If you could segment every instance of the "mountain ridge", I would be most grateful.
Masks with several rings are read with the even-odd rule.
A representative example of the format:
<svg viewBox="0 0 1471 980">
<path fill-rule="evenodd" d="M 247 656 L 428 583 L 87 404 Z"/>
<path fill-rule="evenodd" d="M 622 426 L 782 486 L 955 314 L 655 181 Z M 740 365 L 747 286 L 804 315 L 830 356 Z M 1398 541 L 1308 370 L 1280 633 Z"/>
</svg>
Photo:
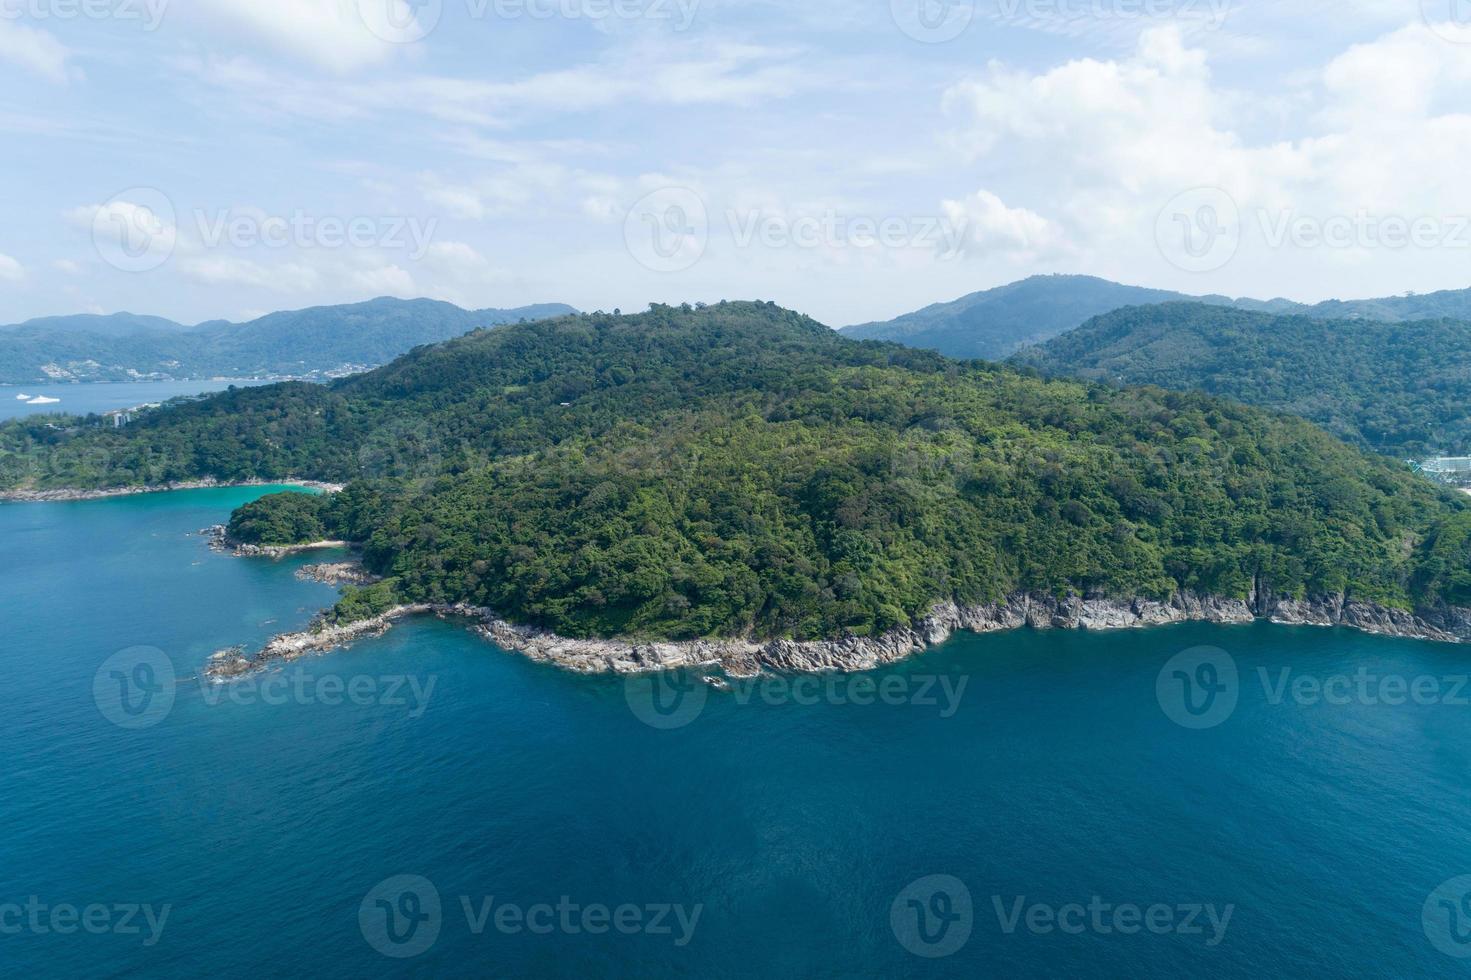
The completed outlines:
<svg viewBox="0 0 1471 980">
<path fill-rule="evenodd" d="M 510 309 L 467 310 L 440 300 L 382 297 L 358 303 L 317 306 L 268 314 L 242 323 L 214 319 L 190 327 L 164 319 L 127 313 L 46 317 L 0 328 L 0 383 L 20 384 L 58 381 L 185 380 L 216 377 L 327 376 L 384 363 L 418 345 L 444 340 L 477 328 L 576 312 L 565 304 L 540 304 Z"/>
<path fill-rule="evenodd" d="M 1471 288 L 1362 300 L 1330 300 L 1311 305 L 1282 298 L 1263 300 L 1212 295 L 1195 296 L 1168 290 L 1126 285 L 1091 276 L 1057 274 L 1032 277 L 937 304 L 888 320 L 842 327 L 841 333 L 854 338 L 888 340 L 933 350 L 951 357 L 1001 360 L 1026 347 L 1044 343 L 1097 317 L 1127 307 L 1185 302 L 1275 314 L 1295 314 L 1328 319 L 1364 319 L 1397 322 L 1428 318 L 1471 318 Z"/>
</svg>

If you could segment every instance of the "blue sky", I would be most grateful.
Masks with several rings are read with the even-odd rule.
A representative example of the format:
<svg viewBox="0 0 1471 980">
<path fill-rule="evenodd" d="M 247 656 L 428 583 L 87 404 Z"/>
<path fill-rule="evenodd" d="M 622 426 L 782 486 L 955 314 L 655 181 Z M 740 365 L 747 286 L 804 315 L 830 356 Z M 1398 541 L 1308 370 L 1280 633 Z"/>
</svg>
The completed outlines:
<svg viewBox="0 0 1471 980">
<path fill-rule="evenodd" d="M 431 0 L 0 0 L 0 194 L 0 323 L 63 312 L 128 310 L 193 321 L 382 296 L 431 296 L 478 308 L 560 300 L 589 310 L 728 298 L 770 298 L 835 325 L 885 317 L 1038 272 L 1080 272 L 1179 290 L 1315 300 L 1471 286 L 1471 105 L 1471 4 L 1461 0 L 1367 0 L 1356 3 L 1198 0 Z"/>
</svg>

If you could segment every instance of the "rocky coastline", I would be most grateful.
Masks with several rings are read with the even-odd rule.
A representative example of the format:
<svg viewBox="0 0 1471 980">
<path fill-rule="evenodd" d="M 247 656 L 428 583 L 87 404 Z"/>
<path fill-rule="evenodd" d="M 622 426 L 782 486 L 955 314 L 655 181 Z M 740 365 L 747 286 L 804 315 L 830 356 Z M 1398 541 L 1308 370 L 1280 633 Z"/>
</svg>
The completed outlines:
<svg viewBox="0 0 1471 980">
<path fill-rule="evenodd" d="M 228 553 L 237 557 L 260 557 L 276 559 L 327 549 L 350 549 L 354 547 L 352 542 L 337 540 L 328 540 L 283 546 L 250 544 L 238 541 L 229 537 L 227 525 L 214 525 L 198 532 L 209 539 L 209 546 L 212 550 Z M 345 568 L 357 562 L 340 562 L 307 567 L 314 569 Z M 363 570 L 361 574 L 371 580 L 376 580 Z M 352 582 L 350 578 L 343 576 L 340 582 Z M 337 584 L 326 578 L 321 578 L 316 580 Z"/>
<path fill-rule="evenodd" d="M 536 661 L 583 674 L 639 674 L 683 668 L 715 669 L 734 679 L 767 673 L 860 672 L 895 663 L 948 640 L 956 632 L 990 633 L 1023 628 L 1048 629 L 1120 630 L 1189 622 L 1244 624 L 1263 619 L 1286 625 L 1342 626 L 1380 635 L 1448 642 L 1471 642 L 1471 609 L 1449 608 L 1414 613 L 1336 596 L 1307 601 L 1256 595 L 1244 600 L 1180 593 L 1166 601 L 1073 596 L 1065 597 L 1019 593 L 997 603 L 964 607 L 944 601 L 912 626 L 877 637 L 851 637 L 825 641 L 727 639 L 672 642 L 567 638 L 541 629 L 509 623 L 488 610 L 464 605 L 404 605 L 367 620 L 340 626 L 315 625 L 307 631 L 277 636 L 253 656 L 231 649 L 215 654 L 204 673 L 214 680 L 227 680 L 275 664 L 345 646 L 364 637 L 381 635 L 405 617 L 428 614 L 472 620 L 472 630 L 500 647 Z"/>
<path fill-rule="evenodd" d="M 334 586 L 351 585 L 361 586 L 368 585 L 381 581 L 381 577 L 366 570 L 360 560 L 354 559 L 338 562 L 328 562 L 306 565 L 298 569 L 295 574 L 298 579 L 305 581 L 313 581 Z"/>
<path fill-rule="evenodd" d="M 17 502 L 65 502 L 95 500 L 151 493 L 191 490 L 287 485 L 313 489 L 328 493 L 341 491 L 342 485 L 309 480 L 284 479 L 280 480 L 223 481 L 205 479 L 142 486 L 87 490 L 75 489 L 32 490 L 12 490 L 0 491 L 0 501 Z"/>
</svg>

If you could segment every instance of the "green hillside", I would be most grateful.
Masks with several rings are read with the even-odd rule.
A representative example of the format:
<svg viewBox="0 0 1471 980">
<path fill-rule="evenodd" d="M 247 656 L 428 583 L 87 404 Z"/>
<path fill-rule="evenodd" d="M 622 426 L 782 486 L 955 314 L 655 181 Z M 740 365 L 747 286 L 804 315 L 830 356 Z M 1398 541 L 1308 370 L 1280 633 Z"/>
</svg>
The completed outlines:
<svg viewBox="0 0 1471 980">
<path fill-rule="evenodd" d="M 1348 440 L 1386 454 L 1414 459 L 1437 451 L 1456 455 L 1471 453 L 1471 323 L 1446 320 L 1386 323 L 1369 320 L 1326 320 L 1305 316 L 1269 316 L 1190 303 L 1118 310 L 1016 357 L 1016 361 L 1050 373 L 1128 384 L 1152 384 L 1179 390 L 1193 389 L 1308 418 Z"/>
<path fill-rule="evenodd" d="M 1170 291 L 1124 285 L 1089 276 L 1052 275 L 1038 276 L 928 307 L 892 320 L 845 327 L 842 332 L 855 339 L 888 340 L 961 358 L 1003 359 L 1026 346 L 1040 344 L 1080 326 L 1092 318 L 1126 307 L 1179 302 L 1190 302 L 1257 312 L 1331 319 L 1365 319 L 1392 322 L 1441 318 L 1471 319 L 1471 289 L 1352 301 L 1331 300 L 1311 306 L 1279 298 L 1265 301 L 1216 295 L 1192 296 Z"/>
<path fill-rule="evenodd" d="M 354 614 L 397 600 L 468 601 L 569 634 L 668 637 L 744 634 L 807 637 L 875 633 L 914 620 L 936 600 L 985 601 L 1019 590 L 1164 597 L 1182 588 L 1244 598 L 1258 580 L 1281 594 L 1342 594 L 1410 607 L 1453 595 L 1465 558 L 1470 502 L 1432 487 L 1392 462 L 1359 453 L 1311 425 L 1198 395 L 1061 382 L 891 345 L 852 342 L 809 319 L 764 303 L 729 303 L 703 309 L 658 307 L 641 316 L 576 316 L 476 333 L 410 354 L 379 370 L 327 386 L 290 384 L 235 391 L 147 416 L 123 431 L 23 420 L 0 427 L 0 484 L 10 487 L 113 486 L 199 477 L 346 480 L 349 490 L 314 502 L 269 498 L 237 515 L 235 528 L 260 540 L 321 535 L 365 541 L 367 563 L 389 582 L 344 600 Z"/>
</svg>

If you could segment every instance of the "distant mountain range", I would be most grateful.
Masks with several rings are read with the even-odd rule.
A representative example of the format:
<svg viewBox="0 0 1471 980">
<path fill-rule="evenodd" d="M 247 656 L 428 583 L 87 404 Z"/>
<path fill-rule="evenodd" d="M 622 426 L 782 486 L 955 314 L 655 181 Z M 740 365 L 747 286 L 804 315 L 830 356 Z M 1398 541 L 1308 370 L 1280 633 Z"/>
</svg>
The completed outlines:
<svg viewBox="0 0 1471 980">
<path fill-rule="evenodd" d="M 1048 373 L 1128 385 L 1147 384 L 1180 390 L 1191 389 L 1307 418 L 1353 443 L 1391 455 L 1418 458 L 1437 453 L 1459 455 L 1471 452 L 1471 322 L 1446 319 L 1388 322 L 1371 319 L 1324 319 L 1322 311 L 1377 309 L 1401 317 L 1417 305 L 1405 300 L 1314 306 L 1308 314 L 1281 316 L 1188 303 L 1133 307 L 1107 313 L 1040 346 L 1018 352 L 1011 361 Z M 1425 309 L 1456 309 L 1453 297 L 1466 298 L 1463 293 L 1427 295 Z"/>
<path fill-rule="evenodd" d="M 1311 306 L 1283 299 L 1266 300 L 1238 299 L 1217 295 L 1198 296 L 1120 284 L 1090 276 L 1054 275 L 1039 276 L 925 308 L 889 321 L 860 324 L 841 330 L 849 338 L 888 340 L 961 358 L 1003 359 L 1026 346 L 1043 343 L 1096 317 L 1126 307 L 1186 302 L 1258 312 L 1347 320 L 1364 319 L 1391 322 L 1436 318 L 1471 319 L 1471 289 L 1355 301 L 1329 301 Z"/>
<path fill-rule="evenodd" d="M 217 377 L 331 377 L 383 364 L 418 346 L 450 339 L 478 328 L 562 315 L 576 311 L 565 304 L 544 304 L 511 309 L 465 310 L 448 302 L 381 298 L 366 302 L 275 313 L 244 323 L 212 321 L 190 327 L 161 318 L 127 313 L 49 317 L 0 328 L 0 383 L 27 384 L 48 381 L 112 381 L 190 379 Z"/>
</svg>

